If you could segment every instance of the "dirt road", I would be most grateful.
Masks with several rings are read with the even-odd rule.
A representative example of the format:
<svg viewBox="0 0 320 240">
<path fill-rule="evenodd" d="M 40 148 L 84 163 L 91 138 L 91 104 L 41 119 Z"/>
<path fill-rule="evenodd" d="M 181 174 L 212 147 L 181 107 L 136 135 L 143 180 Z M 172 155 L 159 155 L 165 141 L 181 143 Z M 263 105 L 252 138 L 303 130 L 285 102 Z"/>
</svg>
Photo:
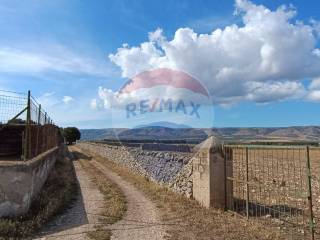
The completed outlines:
<svg viewBox="0 0 320 240">
<path fill-rule="evenodd" d="M 106 177 L 118 185 L 123 192 L 126 199 L 127 211 L 123 219 L 116 223 L 105 227 L 111 230 L 112 234 L 111 239 L 115 239 L 119 240 L 126 239 L 134 240 L 149 239 L 164 239 L 165 235 L 165 227 L 161 222 L 156 208 L 153 202 L 147 198 L 144 194 L 128 182 L 124 180 L 118 175 L 105 167 L 93 158 L 89 161 L 89 158 L 83 157 L 86 159 L 77 159 L 91 162 L 91 166 L 100 169 Z M 93 230 L 93 226 L 98 223 L 103 203 L 103 196 L 99 191 L 86 172 L 81 166 L 78 161 L 73 161 L 81 191 L 73 207 L 64 214 L 59 216 L 44 229 L 41 233 L 41 237 L 36 239 L 88 239 L 86 232 Z M 70 151 L 83 153 L 81 155 L 86 157 L 86 153 L 76 147 L 72 147 Z"/>
<path fill-rule="evenodd" d="M 68 240 L 79 239 L 87 239 L 87 232 L 92 231 L 94 226 L 99 220 L 99 214 L 101 213 L 103 205 L 103 196 L 95 185 L 90 179 L 90 177 L 81 166 L 78 161 L 73 161 L 76 173 L 77 178 L 80 186 L 80 191 L 75 202 L 71 208 L 67 210 L 64 214 L 58 216 L 43 229 L 39 234 L 41 237 L 35 239 L 64 239 Z"/>
<path fill-rule="evenodd" d="M 118 175 L 105 167 L 97 161 L 92 161 L 92 164 L 103 171 L 109 179 L 116 183 L 120 188 L 123 192 L 126 198 L 127 204 L 127 210 L 126 214 L 122 220 L 111 226 L 112 234 L 111 239 L 126 239 L 139 240 L 143 239 L 148 240 L 159 239 L 164 239 L 165 233 L 165 227 L 161 222 L 154 203 L 149 200 L 142 192 L 137 189 L 130 183 L 124 180 Z"/>
</svg>

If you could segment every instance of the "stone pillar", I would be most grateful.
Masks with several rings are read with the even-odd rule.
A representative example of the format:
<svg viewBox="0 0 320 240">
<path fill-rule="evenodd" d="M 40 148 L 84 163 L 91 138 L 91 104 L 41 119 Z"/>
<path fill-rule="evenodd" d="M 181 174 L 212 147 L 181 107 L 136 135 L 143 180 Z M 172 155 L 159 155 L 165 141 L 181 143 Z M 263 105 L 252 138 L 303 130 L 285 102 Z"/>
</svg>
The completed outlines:
<svg viewBox="0 0 320 240">
<path fill-rule="evenodd" d="M 199 149 L 201 150 L 196 149 L 198 150 L 194 158 L 193 163 L 193 195 L 194 199 L 198 201 L 202 206 L 209 207 L 210 205 L 210 180 L 209 173 L 210 175 L 209 164 L 209 150 L 207 149 Z"/>
<path fill-rule="evenodd" d="M 213 207 L 222 209 L 226 209 L 226 195 L 227 197 L 226 189 L 225 166 L 225 160 L 223 154 L 223 147 L 221 142 L 216 137 L 212 136 L 195 147 L 196 154 L 193 161 L 193 197 L 202 205 L 208 208 Z"/>
</svg>

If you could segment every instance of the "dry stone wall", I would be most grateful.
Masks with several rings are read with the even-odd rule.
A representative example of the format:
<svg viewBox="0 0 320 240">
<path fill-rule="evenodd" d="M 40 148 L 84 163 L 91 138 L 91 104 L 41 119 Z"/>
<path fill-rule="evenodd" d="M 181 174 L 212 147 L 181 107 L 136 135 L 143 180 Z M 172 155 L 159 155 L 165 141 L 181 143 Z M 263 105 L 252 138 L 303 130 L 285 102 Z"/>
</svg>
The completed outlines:
<svg viewBox="0 0 320 240">
<path fill-rule="evenodd" d="M 81 142 L 76 145 L 84 150 L 99 155 L 119 164 L 121 164 L 142 175 L 153 181 L 166 186 L 173 190 L 173 191 L 188 197 L 192 197 L 192 153 L 178 152 L 154 151 L 143 150 L 140 148 L 133 147 L 115 146 L 98 143 Z"/>
</svg>

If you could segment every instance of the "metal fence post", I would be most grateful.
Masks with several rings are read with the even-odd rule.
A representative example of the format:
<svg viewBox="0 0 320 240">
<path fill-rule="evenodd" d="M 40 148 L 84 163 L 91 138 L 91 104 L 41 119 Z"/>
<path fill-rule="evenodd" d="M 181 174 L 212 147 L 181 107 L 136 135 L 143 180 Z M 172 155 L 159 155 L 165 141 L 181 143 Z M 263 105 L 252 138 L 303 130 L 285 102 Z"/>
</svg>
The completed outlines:
<svg viewBox="0 0 320 240">
<path fill-rule="evenodd" d="M 24 149 L 24 160 L 27 160 L 29 158 L 30 152 L 30 133 L 30 127 L 31 109 L 31 94 L 30 90 L 28 91 L 27 106 L 26 124 L 25 132 L 26 132 L 25 136 Z"/>
<path fill-rule="evenodd" d="M 310 149 L 308 145 L 306 148 L 307 166 L 308 187 L 308 196 L 309 208 L 310 220 L 309 218 L 310 223 L 311 239 L 314 240 L 314 219 L 313 210 L 312 193 L 312 179 L 310 161 Z"/>
<path fill-rule="evenodd" d="M 227 197 L 227 180 L 228 182 L 227 175 L 227 157 L 226 148 L 223 144 L 223 148 L 224 164 L 224 189 L 225 193 L 224 191 L 225 197 L 225 209 L 223 210 L 227 211 L 228 202 L 227 199 L 228 195 Z"/>
<path fill-rule="evenodd" d="M 248 147 L 246 147 L 246 215 L 248 220 L 249 218 L 249 171 L 248 156 L 249 158 L 248 153 Z"/>
<path fill-rule="evenodd" d="M 38 113 L 37 128 L 37 134 L 36 149 L 36 155 L 40 154 L 39 153 L 39 133 L 41 124 L 40 120 L 41 122 L 41 104 L 39 104 Z"/>
<path fill-rule="evenodd" d="M 39 104 L 38 115 L 38 125 L 40 125 L 41 117 L 41 104 Z"/>
</svg>

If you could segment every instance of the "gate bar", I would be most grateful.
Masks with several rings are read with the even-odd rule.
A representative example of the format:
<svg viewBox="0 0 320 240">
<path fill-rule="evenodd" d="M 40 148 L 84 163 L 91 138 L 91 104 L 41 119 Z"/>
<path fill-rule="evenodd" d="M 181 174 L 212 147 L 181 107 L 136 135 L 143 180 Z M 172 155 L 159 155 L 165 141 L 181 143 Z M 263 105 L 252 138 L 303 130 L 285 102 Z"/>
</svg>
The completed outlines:
<svg viewBox="0 0 320 240">
<path fill-rule="evenodd" d="M 310 218 L 310 223 L 311 239 L 314 240 L 314 221 L 313 210 L 312 193 L 311 171 L 310 162 L 310 151 L 309 146 L 306 147 L 307 159 L 307 168 L 308 186 L 308 195 L 309 193 L 308 200 L 309 204 Z"/>
<path fill-rule="evenodd" d="M 248 220 L 249 218 L 249 170 L 248 157 L 249 159 L 248 152 L 248 147 L 246 147 L 246 215 Z"/>
</svg>

